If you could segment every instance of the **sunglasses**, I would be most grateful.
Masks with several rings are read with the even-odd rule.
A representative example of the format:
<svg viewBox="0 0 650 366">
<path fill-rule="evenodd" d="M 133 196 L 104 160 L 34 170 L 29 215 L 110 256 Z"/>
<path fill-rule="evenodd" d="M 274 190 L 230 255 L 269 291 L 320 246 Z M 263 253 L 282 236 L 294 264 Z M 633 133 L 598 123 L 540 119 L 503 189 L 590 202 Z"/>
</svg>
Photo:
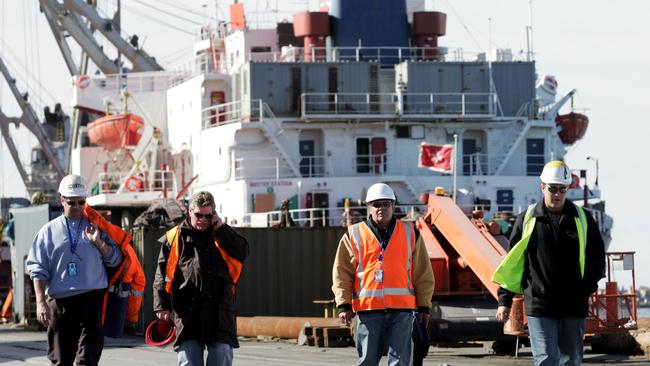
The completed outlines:
<svg viewBox="0 0 650 366">
<path fill-rule="evenodd" d="M 78 205 L 81 206 L 85 205 L 86 201 L 84 200 L 75 201 L 69 200 L 65 200 L 66 204 L 72 207 L 74 207 Z"/>
<path fill-rule="evenodd" d="M 547 185 L 546 187 L 548 191 L 549 192 L 553 194 L 560 193 L 564 194 L 565 193 L 567 192 L 568 188 L 563 186 L 564 187 L 560 187 Z"/>
<path fill-rule="evenodd" d="M 369 205 L 377 209 L 384 208 L 388 208 L 392 207 L 392 201 L 379 201 L 377 202 L 373 202 Z"/>
<path fill-rule="evenodd" d="M 193 212 L 193 214 L 197 219 L 201 219 L 203 218 L 208 219 L 212 219 L 214 215 L 215 214 L 203 214 L 195 212 Z"/>
</svg>

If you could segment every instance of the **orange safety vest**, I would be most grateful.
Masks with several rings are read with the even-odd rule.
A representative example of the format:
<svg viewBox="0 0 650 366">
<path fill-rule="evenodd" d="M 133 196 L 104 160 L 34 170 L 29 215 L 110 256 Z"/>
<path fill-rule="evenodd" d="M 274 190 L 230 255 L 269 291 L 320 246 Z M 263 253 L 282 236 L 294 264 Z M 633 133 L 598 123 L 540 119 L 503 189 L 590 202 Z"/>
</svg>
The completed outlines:
<svg viewBox="0 0 650 366">
<path fill-rule="evenodd" d="M 363 222 L 350 226 L 348 230 L 348 235 L 353 247 L 357 264 L 352 303 L 352 308 L 354 312 L 381 309 L 416 309 L 416 301 L 415 292 L 412 281 L 412 262 L 415 245 L 415 234 L 411 224 L 397 220 L 387 247 L 382 253 L 380 243 L 371 229 Z M 381 281 L 377 280 L 377 271 L 380 267 L 383 271 Z M 378 259 L 382 256 L 383 260 Z"/>
<path fill-rule="evenodd" d="M 179 258 L 179 237 L 178 233 L 180 229 L 178 225 L 166 233 L 168 243 L 170 243 L 171 247 L 167 261 L 165 281 L 166 282 L 165 287 L 166 292 L 172 295 L 172 286 Z M 220 245 L 216 239 L 214 242 L 222 257 L 225 261 L 228 267 L 228 269 L 233 285 L 237 284 L 241 274 L 242 268 L 242 263 L 239 261 L 231 257 Z M 233 286 L 233 293 L 235 290 L 235 286 Z"/>
<path fill-rule="evenodd" d="M 127 293 L 123 293 L 118 290 L 118 294 L 122 297 L 128 297 L 126 316 L 126 320 L 130 322 L 137 322 L 142 302 L 146 282 L 146 278 L 142 267 L 132 246 L 132 238 L 130 234 L 123 230 L 118 226 L 108 222 L 105 218 L 87 204 L 84 208 L 84 216 L 88 218 L 90 222 L 98 226 L 100 230 L 108 235 L 118 246 L 122 252 L 124 258 L 117 270 L 109 280 L 108 284 L 109 292 L 122 287 L 115 284 L 119 281 L 126 284 L 130 284 L 131 290 Z M 103 308 L 102 319 L 103 324 L 108 295 L 106 294 Z"/>
</svg>

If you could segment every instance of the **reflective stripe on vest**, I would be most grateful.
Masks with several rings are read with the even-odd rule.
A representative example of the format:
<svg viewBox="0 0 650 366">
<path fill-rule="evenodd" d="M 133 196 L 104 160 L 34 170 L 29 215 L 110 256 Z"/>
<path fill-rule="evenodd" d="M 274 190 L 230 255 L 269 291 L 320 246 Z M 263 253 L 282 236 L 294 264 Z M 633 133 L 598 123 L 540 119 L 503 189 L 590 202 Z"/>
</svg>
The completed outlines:
<svg viewBox="0 0 650 366">
<path fill-rule="evenodd" d="M 535 227 L 536 219 L 532 213 L 534 209 L 535 205 L 530 205 L 527 210 L 524 219 L 522 237 L 506 255 L 501 263 L 495 271 L 492 277 L 492 281 L 496 283 L 501 287 L 513 293 L 523 293 L 522 282 L 526 257 L 527 247 Z M 582 207 L 574 205 L 578 212 L 578 216 L 575 221 L 579 244 L 579 264 L 581 277 L 584 278 L 585 257 L 587 230 L 587 222 L 586 215 Z"/>
<path fill-rule="evenodd" d="M 172 286 L 176 269 L 180 255 L 179 250 L 179 237 L 180 229 L 178 225 L 167 232 L 167 240 L 171 247 L 167 262 L 165 278 L 165 289 L 167 293 L 172 294 Z M 228 255 L 226 251 L 220 246 L 216 239 L 214 243 L 227 265 L 230 276 L 233 284 L 236 285 L 240 277 L 242 268 L 242 263 Z"/>
<path fill-rule="evenodd" d="M 353 311 L 357 311 L 392 308 L 397 309 L 416 309 L 415 291 L 412 284 L 412 262 L 414 246 L 414 233 L 411 223 L 407 223 L 397 220 L 388 244 L 383 253 L 383 264 L 379 260 L 379 255 L 382 253 L 379 240 L 365 222 L 358 223 L 349 227 L 348 232 L 354 252 L 357 265 L 354 287 L 352 305 Z M 383 265 L 383 282 L 375 282 L 375 271 Z"/>
</svg>

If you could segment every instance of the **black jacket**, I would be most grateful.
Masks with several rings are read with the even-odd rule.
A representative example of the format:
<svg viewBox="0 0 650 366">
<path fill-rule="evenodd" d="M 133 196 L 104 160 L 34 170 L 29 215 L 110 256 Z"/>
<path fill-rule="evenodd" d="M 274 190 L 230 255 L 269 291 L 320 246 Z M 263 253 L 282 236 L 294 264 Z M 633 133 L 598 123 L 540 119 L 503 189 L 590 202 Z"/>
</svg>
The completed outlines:
<svg viewBox="0 0 650 366">
<path fill-rule="evenodd" d="M 248 241 L 225 223 L 215 233 L 211 230 L 203 232 L 192 229 L 186 221 L 180 225 L 179 250 L 179 258 L 172 286 L 173 298 L 165 290 L 165 277 L 167 262 L 171 246 L 166 237 L 160 238 L 163 242 L 158 260 L 158 265 L 153 285 L 154 311 L 163 310 L 173 311 L 177 334 L 174 346 L 176 351 L 183 341 L 191 339 L 206 342 L 216 341 L 238 347 L 236 324 L 235 294 L 227 265 L 213 241 L 217 239 L 223 249 L 232 257 L 241 262 L 248 256 L 249 250 Z"/>
<path fill-rule="evenodd" d="M 584 278 L 581 278 L 579 260 L 579 243 L 575 220 L 578 215 L 577 207 L 569 201 L 565 202 L 557 234 L 547 214 L 544 203 L 540 200 L 535 207 L 532 215 L 536 218 L 535 227 L 527 248 L 525 268 L 522 283 L 526 312 L 530 316 L 563 317 L 587 317 L 589 295 L 597 290 L 599 280 L 604 277 L 605 263 L 605 248 L 600 232 L 595 221 L 589 212 L 585 210 L 588 229 L 586 241 Z M 510 240 L 510 249 L 521 239 L 525 211 L 517 217 Z M 514 294 L 500 287 L 499 292 L 499 305 L 511 306 Z"/>
</svg>

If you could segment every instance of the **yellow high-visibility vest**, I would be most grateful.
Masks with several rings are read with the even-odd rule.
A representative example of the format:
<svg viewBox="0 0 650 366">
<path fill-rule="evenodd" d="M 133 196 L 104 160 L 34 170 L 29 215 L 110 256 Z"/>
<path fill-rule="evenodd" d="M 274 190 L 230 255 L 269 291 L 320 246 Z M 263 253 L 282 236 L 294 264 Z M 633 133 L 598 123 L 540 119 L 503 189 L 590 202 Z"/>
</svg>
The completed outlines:
<svg viewBox="0 0 650 366">
<path fill-rule="evenodd" d="M 521 238 L 507 254 L 492 276 L 492 281 L 496 283 L 501 287 L 513 293 L 524 293 L 521 284 L 523 276 L 528 243 L 531 237 L 535 227 L 536 218 L 532 214 L 535 204 L 528 206 L 524 219 L 523 231 Z M 575 219 L 579 243 L 579 261 L 581 277 L 584 278 L 585 256 L 587 229 L 587 224 L 586 215 L 583 208 L 575 205 L 579 215 Z"/>
</svg>

